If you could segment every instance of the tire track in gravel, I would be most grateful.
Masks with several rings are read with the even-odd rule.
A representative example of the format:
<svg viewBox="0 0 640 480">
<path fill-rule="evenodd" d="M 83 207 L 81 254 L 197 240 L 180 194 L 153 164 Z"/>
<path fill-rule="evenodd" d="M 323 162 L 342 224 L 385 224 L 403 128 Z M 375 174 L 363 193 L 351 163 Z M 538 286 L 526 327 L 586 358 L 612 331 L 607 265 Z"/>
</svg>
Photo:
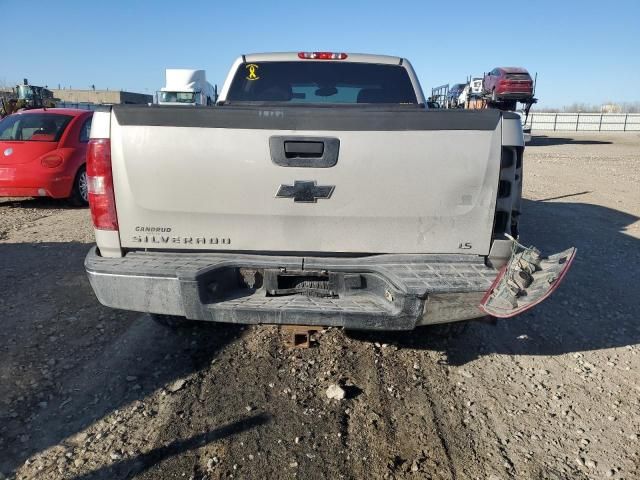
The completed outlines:
<svg viewBox="0 0 640 480">
<path fill-rule="evenodd" d="M 431 478 L 446 479 L 467 478 L 470 446 L 472 452 L 473 444 L 461 442 L 467 437 L 460 432 L 461 418 L 449 419 L 449 411 L 440 400 L 443 393 L 434 388 L 435 383 L 441 384 L 443 369 L 428 352 L 380 346 L 364 342 L 355 354 L 359 357 L 358 370 L 353 376 L 360 379 L 360 383 L 366 395 L 366 399 L 356 407 L 350 420 L 349 446 L 353 459 L 363 459 L 352 463 L 353 478 L 401 478 L 427 475 Z"/>
<path fill-rule="evenodd" d="M 153 444 L 148 448 L 145 456 L 132 468 L 130 476 L 137 479 L 182 478 L 186 475 L 202 478 L 208 470 L 207 459 L 223 455 L 219 440 L 228 435 L 233 435 L 236 430 L 232 423 L 225 423 L 220 420 L 219 409 L 211 409 L 208 388 L 210 384 L 212 369 L 220 359 L 234 350 L 242 331 L 240 326 L 219 324 L 195 324 L 189 323 L 183 328 L 179 328 L 170 333 L 191 337 L 181 359 L 188 364 L 186 373 L 167 385 L 156 397 L 159 403 L 158 414 L 158 431 Z M 217 402 L 223 399 L 215 398 Z"/>
<path fill-rule="evenodd" d="M 357 358 L 353 361 L 347 361 L 349 357 L 343 357 L 338 369 L 348 373 L 349 377 L 362 389 L 361 401 L 354 403 L 345 416 L 348 421 L 346 425 L 344 443 L 351 461 L 348 465 L 351 473 L 350 478 L 384 478 L 388 476 L 403 463 L 398 452 L 391 409 L 388 400 L 389 393 L 384 380 L 384 373 L 374 346 L 354 342 Z"/>
<path fill-rule="evenodd" d="M 263 409 L 269 416 L 269 422 L 262 428 L 247 432 L 245 446 L 233 445 L 230 450 L 237 460 L 244 463 L 242 474 L 247 478 L 293 478 L 314 479 L 319 477 L 319 471 L 324 478 L 353 478 L 348 473 L 348 464 L 352 461 L 344 441 L 349 415 L 346 411 L 360 400 L 354 399 L 338 402 L 327 399 L 325 392 L 328 385 L 350 376 L 349 371 L 342 369 L 340 359 L 349 347 L 342 344 L 343 334 L 339 329 L 329 329 L 318 334 L 319 340 L 311 349 L 291 349 L 285 346 L 286 335 L 276 327 L 251 328 L 247 341 L 251 355 L 260 356 L 264 358 L 253 364 L 258 365 L 256 388 L 264 391 Z M 260 470 L 254 467 L 255 461 L 265 461 Z M 254 459 L 247 462 L 248 452 L 253 452 Z M 257 410 L 261 410 L 261 403 L 256 403 Z"/>
<path fill-rule="evenodd" d="M 421 379 L 421 387 L 414 401 L 422 407 L 425 423 L 429 428 L 429 436 L 438 441 L 446 461 L 435 465 L 438 469 L 435 478 L 451 478 L 452 480 L 476 477 L 482 470 L 479 462 L 475 443 L 465 423 L 458 395 L 452 384 L 452 380 L 448 375 L 446 365 L 438 361 L 437 355 L 431 352 L 419 351 L 414 363 L 424 375 Z M 410 428 L 403 434 L 410 437 L 412 433 Z M 428 450 L 426 458 L 431 459 Z M 408 369 L 414 367 L 407 365 Z"/>
</svg>

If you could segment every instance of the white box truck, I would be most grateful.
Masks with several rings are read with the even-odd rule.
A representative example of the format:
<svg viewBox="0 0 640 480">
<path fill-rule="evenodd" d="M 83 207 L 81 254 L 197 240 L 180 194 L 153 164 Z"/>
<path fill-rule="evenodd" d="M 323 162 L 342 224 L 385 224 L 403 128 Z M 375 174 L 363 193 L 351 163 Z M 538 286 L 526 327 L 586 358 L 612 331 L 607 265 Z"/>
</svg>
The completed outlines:
<svg viewBox="0 0 640 480">
<path fill-rule="evenodd" d="M 215 89 L 206 79 L 206 74 L 204 70 L 184 69 L 166 69 L 166 83 L 157 94 L 158 105 L 181 105 L 188 106 L 201 105 L 210 106 L 214 104 L 216 99 Z"/>
</svg>

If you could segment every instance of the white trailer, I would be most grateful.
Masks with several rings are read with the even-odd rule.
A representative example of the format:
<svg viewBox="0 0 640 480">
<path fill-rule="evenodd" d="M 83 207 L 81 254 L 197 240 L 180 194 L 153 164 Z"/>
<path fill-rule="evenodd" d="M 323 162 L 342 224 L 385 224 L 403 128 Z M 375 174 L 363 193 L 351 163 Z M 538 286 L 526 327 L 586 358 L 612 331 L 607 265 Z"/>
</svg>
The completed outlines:
<svg viewBox="0 0 640 480">
<path fill-rule="evenodd" d="M 216 93 L 215 89 L 206 79 L 206 74 L 204 70 L 182 69 L 166 69 L 166 80 L 165 87 L 161 88 L 157 93 L 157 100 L 159 105 L 213 105 L 216 100 Z"/>
</svg>

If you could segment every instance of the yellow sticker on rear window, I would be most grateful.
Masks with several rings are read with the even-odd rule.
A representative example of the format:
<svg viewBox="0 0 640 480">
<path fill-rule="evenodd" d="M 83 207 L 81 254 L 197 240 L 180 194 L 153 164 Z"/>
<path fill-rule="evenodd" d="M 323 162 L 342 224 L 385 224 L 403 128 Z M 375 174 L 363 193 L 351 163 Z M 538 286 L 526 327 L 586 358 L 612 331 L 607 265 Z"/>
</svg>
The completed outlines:
<svg viewBox="0 0 640 480">
<path fill-rule="evenodd" d="M 252 81 L 257 80 L 260 78 L 258 74 L 257 73 L 258 68 L 259 70 L 259 66 L 255 64 L 247 64 L 245 67 L 247 71 L 247 74 L 246 79 Z"/>
</svg>

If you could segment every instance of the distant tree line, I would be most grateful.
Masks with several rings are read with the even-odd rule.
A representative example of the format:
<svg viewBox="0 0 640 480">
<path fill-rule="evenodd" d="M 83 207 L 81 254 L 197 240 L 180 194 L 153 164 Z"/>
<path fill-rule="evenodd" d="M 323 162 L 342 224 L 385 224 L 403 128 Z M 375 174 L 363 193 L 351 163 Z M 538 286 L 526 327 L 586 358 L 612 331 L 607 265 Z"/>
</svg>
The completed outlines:
<svg viewBox="0 0 640 480">
<path fill-rule="evenodd" d="M 551 108 L 547 107 L 539 108 L 535 108 L 534 112 L 563 113 L 565 112 L 570 113 L 582 112 L 587 113 L 640 113 L 640 101 L 634 102 L 609 102 L 602 104 L 589 104 L 580 102 L 576 102 L 559 108 Z"/>
</svg>

